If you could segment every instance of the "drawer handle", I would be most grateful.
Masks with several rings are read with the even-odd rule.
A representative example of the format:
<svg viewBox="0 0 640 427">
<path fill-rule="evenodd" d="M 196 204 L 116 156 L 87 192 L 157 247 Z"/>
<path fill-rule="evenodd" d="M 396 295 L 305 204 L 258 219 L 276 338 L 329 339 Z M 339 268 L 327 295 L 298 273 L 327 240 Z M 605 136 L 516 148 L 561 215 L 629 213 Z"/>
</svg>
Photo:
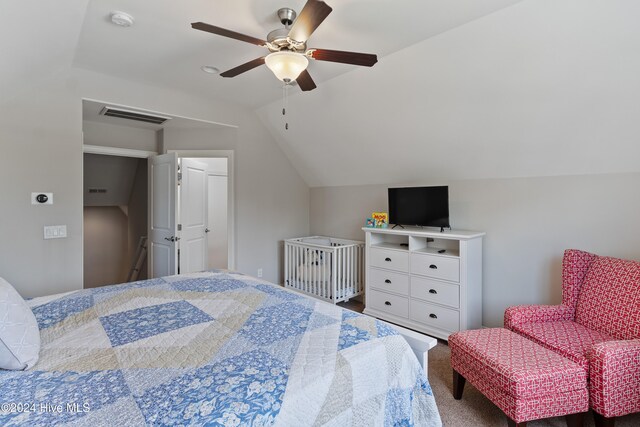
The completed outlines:
<svg viewBox="0 0 640 427">
<path fill-rule="evenodd" d="M 387 257 L 388 258 L 385 258 L 386 263 L 387 262 L 391 262 L 392 261 L 391 258 Z"/>
<path fill-rule="evenodd" d="M 387 301 L 385 301 L 385 305 L 390 306 L 391 306 L 391 302 Z"/>
<path fill-rule="evenodd" d="M 385 282 L 385 283 L 390 284 L 391 284 L 391 280 L 390 279 L 386 279 Z"/>
<path fill-rule="evenodd" d="M 437 315 L 433 313 L 432 312 L 429 316 L 430 318 L 437 319 Z"/>
<path fill-rule="evenodd" d="M 437 291 L 435 289 L 431 289 L 430 288 L 429 293 L 433 294 L 437 294 Z"/>
<path fill-rule="evenodd" d="M 431 269 L 437 269 L 437 266 L 434 264 L 432 264 L 428 267 Z"/>
</svg>

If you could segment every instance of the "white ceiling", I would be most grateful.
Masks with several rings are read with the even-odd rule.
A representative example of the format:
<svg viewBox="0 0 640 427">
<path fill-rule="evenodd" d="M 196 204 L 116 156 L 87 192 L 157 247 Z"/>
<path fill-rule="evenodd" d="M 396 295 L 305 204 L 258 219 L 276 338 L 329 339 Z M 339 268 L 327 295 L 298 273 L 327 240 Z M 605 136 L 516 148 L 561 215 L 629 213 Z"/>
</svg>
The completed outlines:
<svg viewBox="0 0 640 427">
<path fill-rule="evenodd" d="M 304 0 L 95 0 L 89 0 L 72 65 L 111 75 L 202 95 L 251 107 L 264 105 L 281 97 L 282 92 L 280 83 L 265 66 L 231 79 L 207 74 L 200 70 L 201 65 L 214 65 L 223 71 L 268 53 L 264 48 L 191 29 L 191 22 L 201 21 L 264 39 L 268 32 L 281 26 L 275 13 L 278 8 L 291 7 L 299 12 L 305 4 Z M 327 0 L 334 11 L 312 36 L 307 45 L 313 47 L 374 53 L 383 61 L 386 55 L 515 3 L 520 0 Z M 324 81 L 353 70 L 354 66 L 312 60 L 309 71 L 321 90 Z M 120 9 L 134 16 L 136 24 L 129 28 L 121 28 L 109 23 L 109 13 Z M 54 40 L 61 28 L 29 48 L 36 50 Z"/>
</svg>

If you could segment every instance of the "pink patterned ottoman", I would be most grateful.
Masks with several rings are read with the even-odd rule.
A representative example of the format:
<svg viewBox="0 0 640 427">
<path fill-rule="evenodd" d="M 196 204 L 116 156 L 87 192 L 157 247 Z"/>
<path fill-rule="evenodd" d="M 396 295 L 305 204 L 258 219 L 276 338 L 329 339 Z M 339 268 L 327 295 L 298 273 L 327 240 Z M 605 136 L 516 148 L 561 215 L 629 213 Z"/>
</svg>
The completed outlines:
<svg viewBox="0 0 640 427">
<path fill-rule="evenodd" d="M 461 399 L 466 379 L 506 414 L 509 426 L 526 426 L 527 421 L 559 416 L 566 416 L 568 426 L 581 426 L 583 422 L 583 415 L 589 408 L 589 396 L 587 386 L 587 372 L 579 365 L 517 334 L 502 328 L 461 331 L 450 336 L 448 342 L 451 352 L 451 363 L 453 370 L 453 390 L 455 399 Z"/>
</svg>

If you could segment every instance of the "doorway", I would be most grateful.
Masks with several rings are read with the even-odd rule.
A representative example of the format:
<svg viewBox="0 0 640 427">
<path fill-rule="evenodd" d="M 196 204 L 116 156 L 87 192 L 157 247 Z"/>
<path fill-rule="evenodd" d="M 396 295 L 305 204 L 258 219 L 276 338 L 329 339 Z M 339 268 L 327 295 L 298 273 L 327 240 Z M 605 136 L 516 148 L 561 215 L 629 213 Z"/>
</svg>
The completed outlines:
<svg viewBox="0 0 640 427">
<path fill-rule="evenodd" d="M 146 279 L 147 275 L 146 245 L 147 233 L 147 161 L 141 158 L 100 154 L 84 153 L 83 230 L 83 263 L 84 287 L 88 288 Z"/>
<path fill-rule="evenodd" d="M 179 230 L 181 237 L 179 247 L 179 272 L 193 272 L 201 270 L 199 262 L 195 262 L 199 257 L 197 251 L 204 250 L 203 259 L 204 269 L 229 269 L 228 190 L 228 158 L 224 157 L 181 157 L 179 161 L 179 166 L 182 176 L 182 182 L 179 187 Z M 200 245 L 200 237 L 204 238 Z M 201 232 L 200 227 L 205 227 Z"/>
<path fill-rule="evenodd" d="M 91 202 L 92 198 L 103 198 L 118 193 L 86 174 L 83 197 L 86 201 L 83 235 L 83 262 L 86 288 L 175 274 L 214 269 L 233 269 L 235 265 L 233 190 L 233 150 L 180 151 L 179 160 L 176 150 L 167 150 L 178 145 L 198 147 L 216 145 L 232 147 L 235 141 L 235 126 L 140 110 L 99 101 L 83 100 L 83 150 L 85 154 L 85 170 L 95 170 L 94 176 L 119 182 L 132 174 L 123 167 L 113 165 L 119 162 L 134 165 L 134 177 L 142 176 L 146 177 L 145 194 L 138 193 L 134 198 L 131 185 L 128 201 L 121 194 L 117 202 Z M 170 176 L 176 186 L 161 208 L 154 203 L 157 199 L 153 186 L 153 166 L 155 160 L 172 151 L 176 153 L 174 162 L 166 164 L 161 174 L 166 179 Z M 183 186 L 178 186 L 178 168 L 184 176 L 188 162 L 200 162 L 203 179 L 196 192 L 201 194 L 195 200 L 193 191 L 188 195 L 199 208 L 194 210 L 180 204 L 189 198 L 180 197 Z M 166 228 L 167 234 L 160 239 L 164 247 L 158 247 L 158 257 L 176 261 L 166 263 L 160 274 L 153 270 L 154 261 L 151 225 L 154 215 L 174 221 Z M 189 237 L 187 232 L 193 215 L 197 210 L 201 218 L 197 225 L 205 236 L 199 240 Z M 163 123 L 154 123 L 109 115 L 103 112 L 115 110 L 125 112 L 135 118 L 162 118 Z M 144 207 L 146 221 L 129 226 L 128 216 Z M 111 166 L 97 167 L 91 156 L 108 158 L 104 161 Z M 136 237 L 129 237 L 131 228 L 144 228 L 144 233 L 135 232 Z M 130 207 L 133 200 L 143 206 Z M 136 189 L 141 185 L 136 177 Z M 111 223 L 104 221 L 109 216 Z"/>
<path fill-rule="evenodd" d="M 150 260 L 149 271 L 150 277 L 159 277 L 171 274 L 182 274 L 214 269 L 233 269 L 235 264 L 233 238 L 233 151 L 221 150 L 189 151 L 179 151 L 171 150 L 166 154 L 156 156 L 150 159 L 149 183 L 150 187 L 149 243 Z"/>
</svg>

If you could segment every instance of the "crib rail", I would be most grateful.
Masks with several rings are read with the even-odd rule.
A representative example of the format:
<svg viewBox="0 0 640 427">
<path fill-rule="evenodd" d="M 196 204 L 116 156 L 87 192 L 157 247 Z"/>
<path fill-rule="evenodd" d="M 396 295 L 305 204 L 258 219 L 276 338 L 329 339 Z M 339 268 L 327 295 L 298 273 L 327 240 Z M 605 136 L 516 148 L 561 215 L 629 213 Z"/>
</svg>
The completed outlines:
<svg viewBox="0 0 640 427">
<path fill-rule="evenodd" d="M 285 240 L 284 273 L 284 286 L 332 303 L 347 301 L 351 298 L 363 294 L 364 290 L 364 242 L 320 236 L 312 236 Z"/>
</svg>

